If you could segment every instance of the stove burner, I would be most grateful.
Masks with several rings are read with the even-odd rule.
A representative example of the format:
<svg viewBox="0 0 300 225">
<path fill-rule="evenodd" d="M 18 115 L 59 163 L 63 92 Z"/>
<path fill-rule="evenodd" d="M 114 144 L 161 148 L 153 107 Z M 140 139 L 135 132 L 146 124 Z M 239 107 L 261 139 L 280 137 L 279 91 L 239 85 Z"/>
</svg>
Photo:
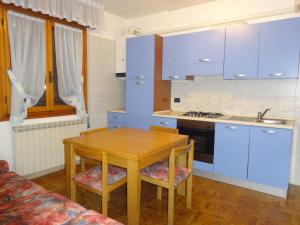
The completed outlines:
<svg viewBox="0 0 300 225">
<path fill-rule="evenodd" d="M 190 111 L 188 112 L 184 112 L 186 113 L 182 114 L 182 116 L 195 117 L 211 118 L 218 118 L 223 116 L 223 114 L 221 113 L 208 112 L 204 112 L 198 111 L 200 112 L 194 111 Z"/>
</svg>

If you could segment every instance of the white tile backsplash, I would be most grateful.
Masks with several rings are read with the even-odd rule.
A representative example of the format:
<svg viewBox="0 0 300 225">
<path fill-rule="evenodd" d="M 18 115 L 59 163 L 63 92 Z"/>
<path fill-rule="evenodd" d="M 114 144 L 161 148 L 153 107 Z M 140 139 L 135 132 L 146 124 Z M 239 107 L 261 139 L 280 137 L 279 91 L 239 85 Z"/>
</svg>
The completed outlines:
<svg viewBox="0 0 300 225">
<path fill-rule="evenodd" d="M 256 116 L 257 112 L 262 111 L 267 108 L 271 108 L 271 112 L 267 115 L 275 117 L 296 119 L 296 129 L 294 132 L 294 143 L 291 160 L 291 169 L 290 182 L 294 184 L 300 185 L 300 153 L 299 149 L 300 145 L 300 132 L 298 132 L 300 127 L 300 80 L 225 80 L 220 76 L 213 77 L 197 77 L 195 81 L 172 81 L 172 98 L 177 97 L 181 97 L 181 103 L 175 103 L 172 100 L 172 109 L 179 111 L 188 111 L 193 110 L 219 112 L 226 114 L 252 116 Z"/>
</svg>

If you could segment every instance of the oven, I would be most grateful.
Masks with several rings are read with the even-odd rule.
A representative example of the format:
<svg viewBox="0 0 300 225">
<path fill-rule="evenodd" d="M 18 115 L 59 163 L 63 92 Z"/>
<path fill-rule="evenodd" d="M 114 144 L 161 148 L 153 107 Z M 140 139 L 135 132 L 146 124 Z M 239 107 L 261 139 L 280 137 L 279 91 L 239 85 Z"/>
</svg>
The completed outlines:
<svg viewBox="0 0 300 225">
<path fill-rule="evenodd" d="M 208 122 L 193 120 L 178 119 L 177 123 L 177 127 L 178 129 L 180 134 L 188 135 L 191 140 L 192 138 L 195 142 L 194 156 L 194 160 L 206 163 L 213 164 L 214 150 L 215 125 L 215 123 L 213 122 Z"/>
</svg>

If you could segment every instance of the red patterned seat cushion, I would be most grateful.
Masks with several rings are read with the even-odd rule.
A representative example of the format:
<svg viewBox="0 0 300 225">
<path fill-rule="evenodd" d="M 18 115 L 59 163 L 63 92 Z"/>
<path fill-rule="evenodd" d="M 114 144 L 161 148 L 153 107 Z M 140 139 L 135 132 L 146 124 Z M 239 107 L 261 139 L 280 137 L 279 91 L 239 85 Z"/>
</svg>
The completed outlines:
<svg viewBox="0 0 300 225">
<path fill-rule="evenodd" d="M 160 180 L 166 182 L 168 182 L 169 178 L 169 170 L 168 161 L 160 161 L 158 162 L 153 164 L 141 170 L 141 174 L 145 176 Z M 191 175 L 192 171 L 187 168 L 177 166 L 176 168 L 175 166 L 175 185 L 178 185 L 190 175 Z"/>
<path fill-rule="evenodd" d="M 100 214 L 94 211 L 90 210 L 79 215 L 70 221 L 67 225 L 122 225 L 122 224 L 114 220 L 103 215 L 98 215 Z"/>
<path fill-rule="evenodd" d="M 77 182 L 87 186 L 101 192 L 102 190 L 102 168 L 103 167 L 99 166 L 88 170 L 75 176 L 74 179 Z M 126 169 L 110 165 L 108 167 L 108 184 L 111 185 L 126 177 L 127 175 Z"/>
<path fill-rule="evenodd" d="M 73 202 L 62 196 L 54 193 L 45 191 L 46 192 L 25 196 L 17 199 L 13 202 L 9 202 L 9 207 L 3 210 L 0 210 L 0 224 L 12 225 L 27 224 L 41 225 L 54 224 L 63 224 L 70 221 L 73 218 L 85 210 L 83 207 L 78 204 Z"/>
</svg>

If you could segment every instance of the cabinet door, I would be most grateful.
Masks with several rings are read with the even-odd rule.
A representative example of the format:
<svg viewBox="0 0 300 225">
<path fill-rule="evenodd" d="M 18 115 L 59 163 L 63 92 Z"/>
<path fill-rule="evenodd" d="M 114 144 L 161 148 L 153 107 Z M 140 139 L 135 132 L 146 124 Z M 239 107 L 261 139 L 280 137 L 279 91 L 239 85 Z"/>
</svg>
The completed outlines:
<svg viewBox="0 0 300 225">
<path fill-rule="evenodd" d="M 168 80 L 185 79 L 186 73 L 186 61 L 187 43 L 186 35 L 178 35 L 176 36 L 169 36 L 164 38 L 163 45 L 163 80 Z"/>
<path fill-rule="evenodd" d="M 238 125 L 230 124 L 216 124 L 215 137 L 214 162 L 214 172 L 227 176 L 243 179 L 247 179 L 248 156 L 249 142 L 249 138 L 250 128 L 247 126 Z"/>
<path fill-rule="evenodd" d="M 291 19 L 265 23 L 262 24 L 261 32 L 260 45 L 259 68 L 259 73 L 258 77 L 264 79 L 272 79 L 279 78 L 283 79 L 288 78 L 298 78 L 299 71 L 299 59 L 300 37 L 300 17 L 295 19 Z"/>
<path fill-rule="evenodd" d="M 136 80 L 126 80 L 126 126 L 132 128 L 149 129 L 152 122 L 153 105 L 154 85 L 154 80 L 146 80 L 142 81 Z"/>
<path fill-rule="evenodd" d="M 292 135 L 292 131 L 284 129 L 278 129 L 258 127 L 251 127 L 250 134 L 249 164 L 248 173 L 248 179 L 255 182 L 280 188 L 286 189 L 288 188 L 289 174 L 290 162 L 290 158 Z"/>
<path fill-rule="evenodd" d="M 225 57 L 224 70 L 224 79 L 256 79 L 257 77 L 258 68 L 259 50 L 260 30 L 261 24 L 256 24 L 254 25 L 241 26 L 228 28 L 226 30 Z"/>
<path fill-rule="evenodd" d="M 157 117 L 153 117 L 152 121 L 152 125 L 154 126 L 158 126 L 170 128 L 177 128 L 177 119 L 173 118 L 169 118 Z"/>
<path fill-rule="evenodd" d="M 221 30 L 207 31 L 189 34 L 187 36 L 187 68 L 187 75 L 214 75 L 223 74 L 224 53 L 225 35 L 225 29 L 219 29 Z"/>
<path fill-rule="evenodd" d="M 145 36 L 127 39 L 126 52 L 126 79 L 153 79 L 154 71 L 154 58 L 155 42 L 155 38 L 154 34 L 149 36 Z"/>
</svg>

